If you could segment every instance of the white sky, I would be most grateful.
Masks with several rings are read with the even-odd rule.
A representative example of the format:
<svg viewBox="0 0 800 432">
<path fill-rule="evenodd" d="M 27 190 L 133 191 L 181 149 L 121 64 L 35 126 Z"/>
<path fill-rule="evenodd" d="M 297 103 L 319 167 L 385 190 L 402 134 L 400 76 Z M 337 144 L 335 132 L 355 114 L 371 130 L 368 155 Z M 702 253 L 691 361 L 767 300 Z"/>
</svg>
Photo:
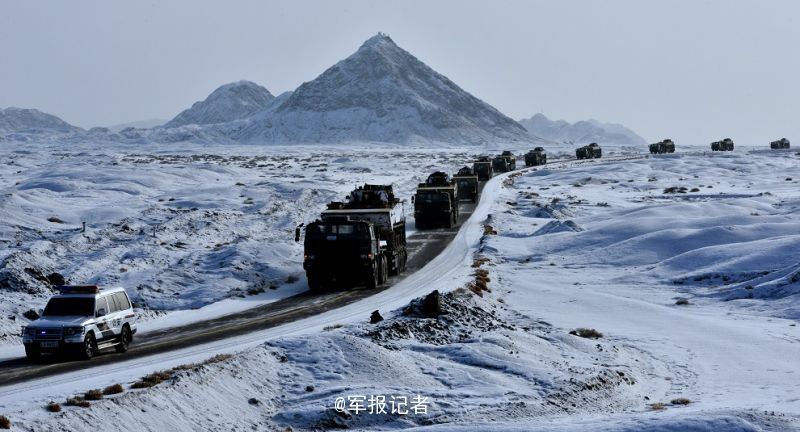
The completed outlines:
<svg viewBox="0 0 800 432">
<path fill-rule="evenodd" d="M 742 144 L 761 144 L 783 136 L 800 141 L 800 87 L 797 82 L 800 69 L 800 2 L 723 0 L 642 1 L 376 1 L 195 1 L 62 1 L 0 0 L 0 107 L 16 106 L 41 109 L 85 128 L 153 118 L 168 119 L 224 83 L 246 78 L 263 85 L 276 95 L 315 78 L 327 68 L 355 51 L 362 42 L 379 31 L 387 32 L 396 43 L 468 91 L 516 119 L 542 111 L 551 118 L 573 121 L 590 118 L 625 124 L 652 142 L 669 136 L 682 143 L 701 144 L 727 136 Z"/>
</svg>

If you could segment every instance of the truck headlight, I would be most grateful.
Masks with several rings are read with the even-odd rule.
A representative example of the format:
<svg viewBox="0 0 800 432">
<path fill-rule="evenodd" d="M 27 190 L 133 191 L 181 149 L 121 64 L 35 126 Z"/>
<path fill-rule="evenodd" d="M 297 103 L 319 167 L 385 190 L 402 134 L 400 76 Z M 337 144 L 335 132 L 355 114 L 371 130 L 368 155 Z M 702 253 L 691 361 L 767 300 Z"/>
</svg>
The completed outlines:
<svg viewBox="0 0 800 432">
<path fill-rule="evenodd" d="M 65 327 L 64 330 L 64 335 L 67 336 L 82 335 L 85 328 L 81 327 Z"/>
</svg>

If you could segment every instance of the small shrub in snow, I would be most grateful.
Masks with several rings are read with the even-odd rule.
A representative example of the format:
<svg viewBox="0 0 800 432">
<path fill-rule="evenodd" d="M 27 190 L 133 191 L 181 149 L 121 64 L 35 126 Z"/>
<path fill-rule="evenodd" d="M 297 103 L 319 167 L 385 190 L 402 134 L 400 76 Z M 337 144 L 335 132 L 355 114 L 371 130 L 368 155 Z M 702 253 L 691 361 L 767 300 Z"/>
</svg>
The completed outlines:
<svg viewBox="0 0 800 432">
<path fill-rule="evenodd" d="M 312 385 L 308 385 L 305 387 L 305 391 L 308 392 L 313 392 L 315 389 L 316 388 Z"/>
<path fill-rule="evenodd" d="M 343 324 L 337 323 L 338 324 L 329 325 L 324 327 L 323 330 L 324 331 L 330 331 L 343 327 Z"/>
<path fill-rule="evenodd" d="M 75 397 L 72 397 L 67 399 L 65 403 L 65 405 L 70 406 L 75 406 L 85 408 L 91 407 L 91 403 L 87 401 L 83 398 L 79 396 Z"/>
<path fill-rule="evenodd" d="M 490 261 L 490 259 L 484 256 L 480 256 L 480 257 L 475 258 L 472 265 L 473 268 L 478 268 L 482 266 L 486 263 Z"/>
<path fill-rule="evenodd" d="M 52 401 L 46 406 L 46 410 L 50 412 L 56 413 L 61 412 L 62 408 L 61 407 L 58 403 Z"/>
<path fill-rule="evenodd" d="M 677 305 L 688 305 L 690 304 L 688 300 L 688 299 L 683 298 L 679 298 L 675 303 Z"/>
<path fill-rule="evenodd" d="M 57 217 L 50 217 L 46 220 L 52 223 L 64 224 L 64 221 Z"/>
<path fill-rule="evenodd" d="M 172 378 L 173 370 L 167 371 L 157 372 L 144 376 L 130 387 L 134 389 L 149 388 L 157 385 L 164 381 L 168 380 Z"/>
<path fill-rule="evenodd" d="M 124 392 L 124 389 L 122 385 L 118 384 L 114 384 L 114 385 L 109 386 L 104 389 L 103 392 L 104 395 L 108 395 L 119 394 Z"/>
<path fill-rule="evenodd" d="M 666 407 L 664 403 L 657 402 L 649 405 L 650 410 L 657 411 L 663 410 L 667 408 Z"/>
<path fill-rule="evenodd" d="M 486 224 L 485 226 L 484 224 L 484 235 L 496 235 L 498 234 L 496 230 L 490 225 Z"/>
<path fill-rule="evenodd" d="M 288 284 L 291 284 L 296 282 L 299 280 L 298 276 L 294 275 L 289 275 L 286 280 L 287 285 Z"/>
<path fill-rule="evenodd" d="M 10 429 L 11 425 L 11 422 L 9 418 L 5 416 L 1 415 L 0 416 L 0 429 Z"/>
<path fill-rule="evenodd" d="M 98 389 L 94 389 L 86 392 L 84 396 L 84 399 L 90 401 L 94 401 L 102 399 L 104 395 L 102 391 Z"/>
<path fill-rule="evenodd" d="M 671 403 L 673 405 L 687 405 L 691 403 L 691 400 L 690 400 L 686 398 L 678 398 L 671 400 L 670 404 Z"/>
<path fill-rule="evenodd" d="M 596 330 L 591 328 L 579 328 L 569 332 L 569 334 L 574 335 L 585 338 L 595 339 L 602 338 L 603 334 Z"/>
</svg>

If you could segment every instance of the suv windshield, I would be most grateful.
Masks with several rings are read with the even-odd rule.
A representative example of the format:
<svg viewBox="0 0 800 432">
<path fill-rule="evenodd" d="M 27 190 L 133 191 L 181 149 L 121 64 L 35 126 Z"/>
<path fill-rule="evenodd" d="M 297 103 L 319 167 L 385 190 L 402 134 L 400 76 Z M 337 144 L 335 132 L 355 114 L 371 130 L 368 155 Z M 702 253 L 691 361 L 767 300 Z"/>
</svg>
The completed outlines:
<svg viewBox="0 0 800 432">
<path fill-rule="evenodd" d="M 94 309 L 95 305 L 94 298 L 88 297 L 82 297 L 68 298 L 63 297 L 61 298 L 51 298 L 43 312 L 43 316 L 94 316 Z"/>
</svg>

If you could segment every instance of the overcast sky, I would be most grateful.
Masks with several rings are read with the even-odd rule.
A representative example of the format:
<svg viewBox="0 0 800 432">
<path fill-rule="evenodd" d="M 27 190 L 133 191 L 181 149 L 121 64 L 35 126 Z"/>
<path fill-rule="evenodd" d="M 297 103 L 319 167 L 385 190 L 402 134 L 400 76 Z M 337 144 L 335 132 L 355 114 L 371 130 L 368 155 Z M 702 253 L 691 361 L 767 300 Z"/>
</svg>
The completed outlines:
<svg viewBox="0 0 800 432">
<path fill-rule="evenodd" d="M 262 85 L 276 95 L 315 78 L 327 68 L 355 51 L 362 42 L 379 31 L 388 33 L 396 43 L 467 90 L 516 120 L 542 111 L 551 118 L 573 121 L 590 118 L 623 124 L 651 141 L 671 136 L 679 143 L 705 143 L 727 136 L 742 144 L 760 144 L 782 136 L 800 141 L 800 1 L 687 0 L 683 1 L 408 1 L 195 1 L 0 1 L 0 107 L 16 106 L 41 109 L 85 128 L 155 118 L 168 119 L 224 83 L 247 78 Z"/>
</svg>

